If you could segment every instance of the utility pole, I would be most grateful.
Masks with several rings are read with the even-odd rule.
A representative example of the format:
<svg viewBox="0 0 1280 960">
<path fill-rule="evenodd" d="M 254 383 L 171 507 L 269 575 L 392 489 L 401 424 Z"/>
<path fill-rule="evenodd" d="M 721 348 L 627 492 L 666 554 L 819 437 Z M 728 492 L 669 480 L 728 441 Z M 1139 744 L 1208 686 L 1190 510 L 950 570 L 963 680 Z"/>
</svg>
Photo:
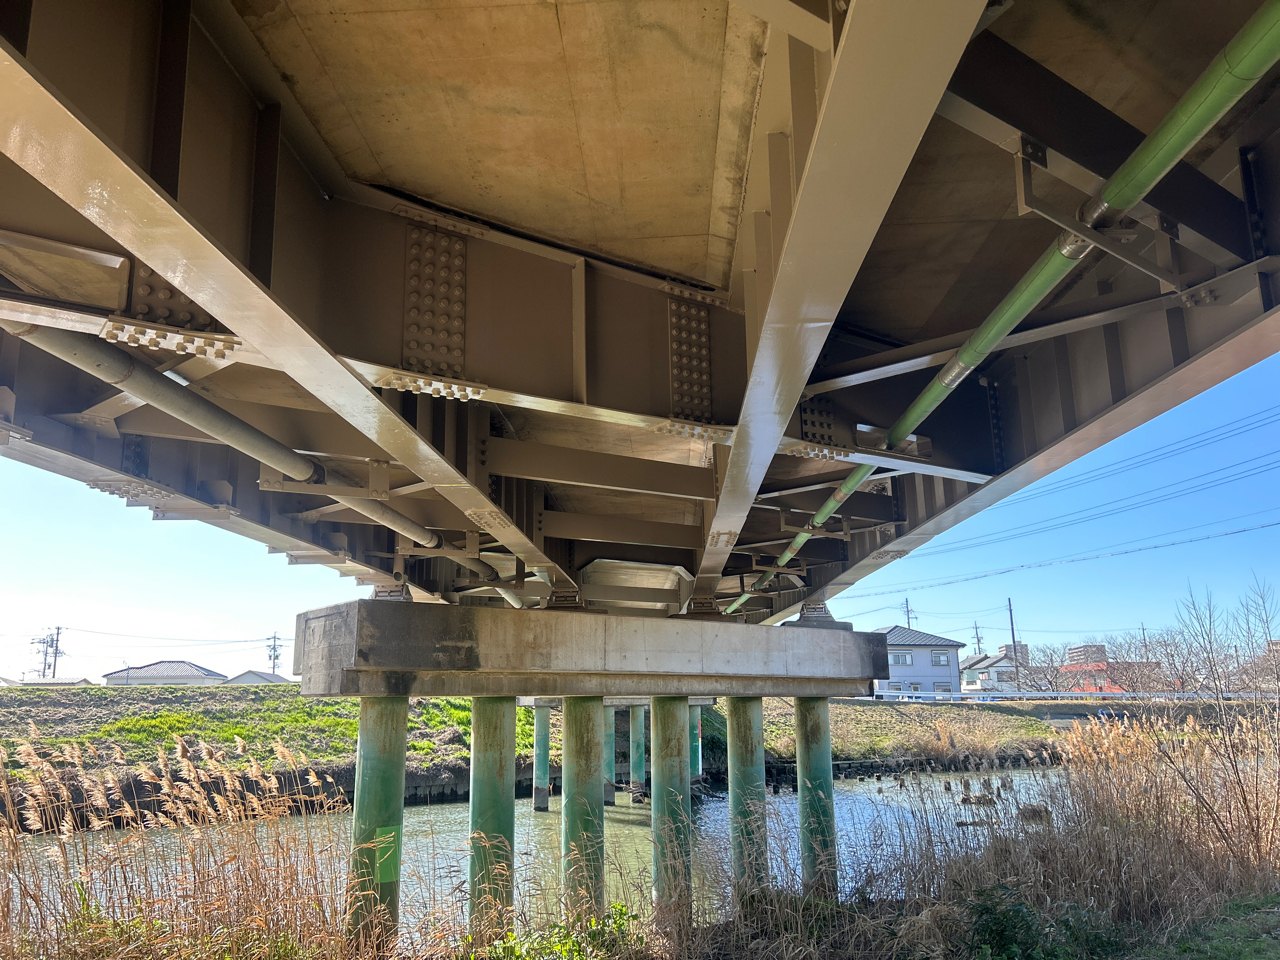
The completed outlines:
<svg viewBox="0 0 1280 960">
<path fill-rule="evenodd" d="M 1020 660 L 1014 624 L 1014 618 L 1011 598 L 1008 598 L 1008 606 L 1010 630 L 1011 641 L 1015 668 L 1015 686 L 1017 691 L 1021 691 Z"/>
<path fill-rule="evenodd" d="M 278 673 L 278 665 L 281 658 L 280 650 L 281 646 L 278 634 L 274 633 L 269 639 L 270 642 L 267 648 L 269 655 L 271 665 L 272 673 Z"/>
<path fill-rule="evenodd" d="M 52 672 L 52 678 L 56 678 L 57 670 L 57 660 L 65 655 L 60 646 L 61 627 L 55 627 L 53 632 L 32 641 L 32 644 L 38 646 L 41 651 L 42 661 L 40 672 L 40 679 L 49 679 Z"/>
<path fill-rule="evenodd" d="M 47 642 L 49 637 L 46 635 L 45 637 L 34 639 L 30 642 L 40 648 L 42 657 L 42 664 L 40 670 L 40 678 L 44 680 L 47 676 L 49 647 Z"/>
<path fill-rule="evenodd" d="M 62 627 L 56 626 L 52 638 L 52 649 L 50 658 L 52 667 L 52 678 L 56 679 L 57 673 L 57 661 L 64 654 L 60 647 L 60 638 Z"/>
<path fill-rule="evenodd" d="M 903 607 L 905 613 L 908 629 L 912 628 L 913 614 L 910 605 L 909 598 L 904 598 Z"/>
<path fill-rule="evenodd" d="M 977 622 L 974 620 L 973 628 L 976 650 L 976 651 L 980 656 L 983 652 L 982 647 L 982 639 Z"/>
</svg>

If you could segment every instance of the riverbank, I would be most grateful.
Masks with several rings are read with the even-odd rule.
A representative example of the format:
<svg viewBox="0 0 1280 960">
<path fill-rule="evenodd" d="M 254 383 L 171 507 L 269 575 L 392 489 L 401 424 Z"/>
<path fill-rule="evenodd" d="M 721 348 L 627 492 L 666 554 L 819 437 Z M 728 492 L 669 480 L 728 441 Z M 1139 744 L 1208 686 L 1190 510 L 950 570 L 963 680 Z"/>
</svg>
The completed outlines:
<svg viewBox="0 0 1280 960">
<path fill-rule="evenodd" d="M 980 805 L 949 776 L 906 777 L 899 784 L 837 783 L 839 896 L 814 899 L 799 892 L 796 797 L 769 797 L 766 815 L 774 886 L 733 897 L 735 876 L 727 860 L 727 803 L 716 797 L 697 808 L 694 924 L 687 938 L 673 943 L 651 913 L 647 811 L 624 805 L 607 812 L 606 842 L 632 844 L 626 855 L 611 855 L 606 881 L 618 904 L 602 921 L 562 924 L 558 891 L 559 818 L 521 805 L 516 862 L 521 921 L 516 939 L 490 951 L 471 951 L 465 939 L 467 809 L 414 810 L 405 820 L 404 883 L 411 909 L 400 928 L 403 955 L 454 960 L 530 960 L 557 957 L 629 960 L 726 960 L 729 956 L 937 960 L 1275 960 L 1276 893 L 1280 886 L 1277 716 L 1259 709 L 1256 716 L 1082 724 L 1063 735 L 1064 768 L 969 779 Z M 39 749 L 18 745 L 19 767 L 0 759 L 0 801 L 8 784 L 22 784 L 27 798 L 0 811 L 0 958 L 123 960 L 137 956 L 190 960 L 364 960 L 346 939 L 342 912 L 350 817 L 296 815 L 295 789 L 312 790 L 320 779 L 303 768 L 291 780 L 238 755 L 246 769 L 163 740 L 155 743 L 157 806 L 140 811 L 109 772 L 82 774 L 95 788 L 78 797 L 64 794 L 59 775 L 81 756 L 66 746 L 58 766 L 38 763 Z M 1247 763 L 1254 777 L 1231 778 Z M 315 814 L 342 809 L 316 802 Z M 35 822 L 45 836 L 25 835 Z"/>
<path fill-rule="evenodd" d="M 16 742 L 28 740 L 54 750 L 71 743 L 82 751 L 84 768 L 134 767 L 156 761 L 156 745 L 180 738 L 190 749 L 235 757 L 243 753 L 270 757 L 279 743 L 349 793 L 353 783 L 359 701 L 349 698 L 306 698 L 292 685 L 261 686 L 21 688 L 0 688 L 0 745 L 12 752 Z M 857 776 L 934 766 L 941 769 L 1014 762 L 1051 753 L 1058 732 L 1036 714 L 1035 705 L 963 704 L 907 704 L 836 699 L 831 706 L 833 756 L 841 773 Z M 466 801 L 469 776 L 470 704 L 466 698 L 413 699 L 409 716 L 406 800 L 410 803 Z M 790 700 L 765 698 L 765 747 L 770 766 L 785 773 L 795 754 L 793 714 Z M 702 712 L 704 770 L 713 779 L 722 778 L 725 767 L 725 720 L 719 706 Z M 533 746 L 532 709 L 517 711 L 517 788 L 528 787 Z M 616 740 L 619 779 L 630 769 L 626 711 L 618 711 Z M 559 713 L 552 711 L 552 763 L 558 765 L 560 746 Z"/>
</svg>

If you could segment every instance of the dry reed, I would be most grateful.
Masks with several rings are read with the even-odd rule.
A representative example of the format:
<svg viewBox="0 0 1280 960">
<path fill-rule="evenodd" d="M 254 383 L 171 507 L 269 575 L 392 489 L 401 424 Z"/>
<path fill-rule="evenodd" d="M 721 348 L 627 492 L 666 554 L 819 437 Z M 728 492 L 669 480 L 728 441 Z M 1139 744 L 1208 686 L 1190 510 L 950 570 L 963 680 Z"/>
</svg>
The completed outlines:
<svg viewBox="0 0 1280 960">
<path fill-rule="evenodd" d="M 1128 937 L 1162 937 L 1212 915 L 1233 897 L 1277 890 L 1280 873 L 1280 713 L 1273 702 L 1203 711 L 1199 717 L 1080 723 L 1062 739 L 1063 767 L 1010 775 L 994 768 L 942 779 L 909 775 L 885 781 L 875 816 L 843 827 L 840 857 L 842 889 L 835 900 L 804 896 L 792 815 L 776 804 L 769 823 L 771 887 L 743 890 L 720 844 L 699 842 L 690 925 L 664 930 L 651 917 L 648 879 L 621 861 L 609 861 L 611 899 L 621 903 L 606 917 L 561 922 L 561 893 L 553 869 L 520 874 L 517 935 L 487 949 L 494 959 L 624 957 L 916 958 L 982 957 L 983 936 L 1006 936 L 1010 918 L 1059 953 L 1043 952 L 1045 958 L 1087 958 Z M 281 745 L 269 768 L 250 756 L 227 756 L 203 744 L 179 741 L 143 768 L 91 770 L 78 747 L 43 748 L 36 739 L 0 756 L 0 958 L 46 960 L 355 958 L 361 954 L 343 935 L 349 819 L 327 815 L 345 808 L 346 798 Z M 402 898 L 424 907 L 403 925 L 397 953 L 406 957 L 467 956 L 464 879 L 458 869 L 407 866 Z"/>
</svg>

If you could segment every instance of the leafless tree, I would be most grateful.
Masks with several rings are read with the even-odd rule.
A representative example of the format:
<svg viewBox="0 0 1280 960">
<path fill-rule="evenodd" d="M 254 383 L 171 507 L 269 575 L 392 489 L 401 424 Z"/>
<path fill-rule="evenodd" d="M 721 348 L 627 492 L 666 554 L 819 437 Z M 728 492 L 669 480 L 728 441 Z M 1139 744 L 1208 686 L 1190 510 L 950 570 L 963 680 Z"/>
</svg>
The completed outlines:
<svg viewBox="0 0 1280 960">
<path fill-rule="evenodd" d="M 1066 663 L 1069 644 L 1063 643 L 1042 643 L 1030 646 L 1028 663 L 1022 667 L 1022 684 L 1025 689 L 1037 692 L 1063 692 L 1071 687 L 1071 676 L 1062 669 Z"/>
<path fill-rule="evenodd" d="M 1109 678 L 1117 686 L 1126 692 L 1147 693 L 1168 690 L 1172 686 L 1169 671 L 1155 651 L 1161 646 L 1168 647 L 1168 642 L 1158 640 L 1154 645 L 1150 636 L 1145 630 L 1140 632 L 1132 631 L 1107 637 Z"/>
</svg>

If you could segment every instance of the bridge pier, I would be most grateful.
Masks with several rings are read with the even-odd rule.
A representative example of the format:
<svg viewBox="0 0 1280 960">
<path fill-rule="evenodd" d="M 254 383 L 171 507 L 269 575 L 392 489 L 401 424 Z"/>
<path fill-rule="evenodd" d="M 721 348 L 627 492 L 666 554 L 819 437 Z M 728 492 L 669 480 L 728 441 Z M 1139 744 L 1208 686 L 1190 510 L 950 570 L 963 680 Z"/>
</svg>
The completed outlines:
<svg viewBox="0 0 1280 960">
<path fill-rule="evenodd" d="M 616 711 L 614 707 L 606 706 L 603 711 L 603 805 L 608 806 L 614 806 L 616 801 L 616 785 L 615 781 L 616 767 Z"/>
<path fill-rule="evenodd" d="M 741 891 L 758 888 L 768 884 L 769 869 L 768 865 L 762 701 L 760 697 L 729 697 L 726 701 L 729 804 L 732 874 Z"/>
<path fill-rule="evenodd" d="M 534 761 L 533 784 L 533 808 L 535 812 L 549 810 L 550 783 L 550 706 L 534 705 Z"/>
<path fill-rule="evenodd" d="M 510 924 L 513 893 L 511 851 L 514 822 L 515 699 L 520 694 L 535 708 L 535 781 L 549 793 L 549 720 L 553 698 L 563 697 L 563 809 L 560 827 L 566 915 L 586 918 L 604 909 L 604 795 L 609 717 L 620 707 L 631 707 L 631 778 L 639 788 L 645 780 L 645 710 L 638 700 L 651 695 L 648 736 L 653 842 L 652 889 L 657 919 L 673 937 L 684 937 L 692 921 L 692 841 L 691 784 L 699 769 L 692 752 L 700 745 L 700 706 L 728 696 L 733 866 L 745 885 L 767 884 L 761 695 L 795 696 L 803 868 L 806 887 L 825 896 L 836 889 L 828 695 L 863 696 L 888 669 L 884 637 L 845 630 L 750 626 L 721 620 L 672 619 L 651 623 L 557 611 L 530 611 L 376 601 L 352 602 L 300 615 L 295 658 L 305 695 L 361 697 L 350 911 L 353 936 L 380 949 L 396 934 L 409 696 L 473 696 L 471 923 L 479 940 L 500 932 Z M 689 688 L 703 694 L 691 702 Z"/>
<path fill-rule="evenodd" d="M 570 915 L 600 913 L 604 906 L 603 809 L 603 738 L 604 712 L 602 696 L 570 696 L 563 700 L 562 829 L 562 852 L 565 904 Z"/>
<path fill-rule="evenodd" d="M 691 831 L 689 705 L 687 697 L 662 696 L 653 698 L 651 704 L 652 744 L 651 775 L 652 779 L 651 818 L 654 848 L 653 871 L 653 891 L 655 906 L 663 923 L 669 927 L 687 924 L 691 911 Z"/>
<path fill-rule="evenodd" d="M 398 924 L 400 873 L 407 746 L 408 697 L 369 696 L 360 699 L 352 836 L 351 883 L 347 907 L 348 927 L 355 939 L 380 946 L 393 938 Z"/>
<path fill-rule="evenodd" d="M 690 705 L 689 712 L 689 730 L 690 752 L 689 764 L 691 781 L 696 781 L 702 777 L 701 706 Z"/>
<path fill-rule="evenodd" d="M 837 890 L 832 754 L 828 699 L 823 697 L 795 697 L 795 710 L 797 781 L 802 878 L 806 892 L 823 897 L 833 897 Z"/>
<path fill-rule="evenodd" d="M 479 697 L 472 699 L 470 802 L 470 847 L 469 896 L 471 933 L 480 943 L 489 942 L 510 927 L 513 902 L 513 863 L 515 800 L 516 704 L 514 697 Z"/>
<path fill-rule="evenodd" d="M 629 789 L 632 804 L 643 803 L 646 783 L 646 729 L 645 708 L 642 704 L 629 707 L 630 737 L 629 766 Z"/>
</svg>

